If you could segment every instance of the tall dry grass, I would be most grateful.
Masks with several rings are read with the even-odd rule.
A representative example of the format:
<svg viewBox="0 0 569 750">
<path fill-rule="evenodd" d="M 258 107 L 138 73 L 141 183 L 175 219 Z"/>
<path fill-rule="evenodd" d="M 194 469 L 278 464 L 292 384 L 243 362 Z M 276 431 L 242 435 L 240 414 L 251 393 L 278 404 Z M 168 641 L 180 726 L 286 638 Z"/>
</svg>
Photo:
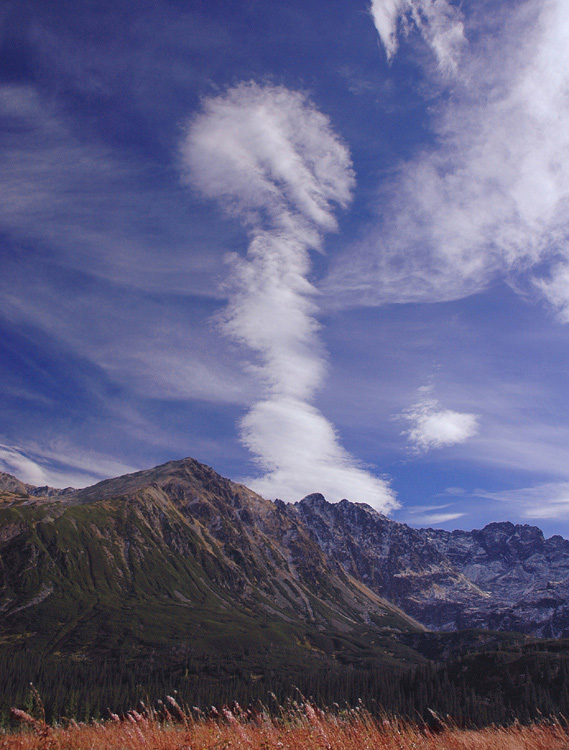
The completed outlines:
<svg viewBox="0 0 569 750">
<path fill-rule="evenodd" d="M 479 730 L 465 730 L 445 723 L 436 716 L 437 729 L 426 729 L 392 718 L 376 719 L 361 707 L 347 710 L 322 711 L 307 701 L 293 702 L 271 714 L 266 710 L 243 710 L 237 704 L 231 709 L 211 710 L 207 716 L 197 709 L 182 709 L 171 696 L 158 710 L 142 708 L 138 711 L 132 711 L 122 718 L 112 714 L 110 720 L 79 724 L 71 719 L 62 726 L 49 727 L 42 716 L 38 719 L 14 708 L 12 715 L 22 723 L 20 732 L 0 736 L 0 749 L 5 750 L 569 750 L 569 730 L 559 722 L 550 721 L 528 726 L 490 727 Z"/>
</svg>

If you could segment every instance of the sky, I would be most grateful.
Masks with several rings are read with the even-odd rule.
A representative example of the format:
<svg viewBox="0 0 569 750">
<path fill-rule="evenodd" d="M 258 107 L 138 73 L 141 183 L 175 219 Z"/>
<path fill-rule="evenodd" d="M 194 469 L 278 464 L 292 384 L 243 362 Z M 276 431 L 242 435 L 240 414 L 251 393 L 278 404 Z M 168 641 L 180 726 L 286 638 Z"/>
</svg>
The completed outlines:
<svg viewBox="0 0 569 750">
<path fill-rule="evenodd" d="M 545 533 L 569 536 L 569 10 L 566 0 L 213 0 L 58 0 L 16 0 L 0 8 L 0 367 L 1 377 L 0 468 L 32 484 L 77 487 L 189 455 L 272 499 L 294 502 L 312 492 L 369 504 L 387 515 L 415 526 L 471 529 L 502 520 L 539 525 Z"/>
</svg>

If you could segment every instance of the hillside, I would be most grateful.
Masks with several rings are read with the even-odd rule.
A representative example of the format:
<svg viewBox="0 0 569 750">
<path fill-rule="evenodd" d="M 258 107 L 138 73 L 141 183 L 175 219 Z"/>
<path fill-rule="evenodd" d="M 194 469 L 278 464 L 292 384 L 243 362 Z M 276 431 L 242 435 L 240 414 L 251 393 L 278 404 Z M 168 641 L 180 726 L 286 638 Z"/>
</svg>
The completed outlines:
<svg viewBox="0 0 569 750">
<path fill-rule="evenodd" d="M 276 648 L 299 668 L 308 661 L 324 663 L 332 656 L 350 661 L 373 658 L 393 660 L 382 641 L 394 632 L 421 631 L 421 626 L 342 569 L 330 563 L 302 523 L 283 506 L 268 501 L 193 460 L 187 459 L 115 479 L 107 480 L 87 489 L 42 495 L 3 476 L 4 502 L 0 512 L 0 625 L 3 644 L 25 644 L 27 649 L 86 657 L 125 654 L 135 657 L 156 650 L 175 661 L 183 655 L 223 651 L 234 653 L 247 649 L 264 656 Z M 409 648 L 395 647 L 403 661 L 414 658 Z"/>
</svg>

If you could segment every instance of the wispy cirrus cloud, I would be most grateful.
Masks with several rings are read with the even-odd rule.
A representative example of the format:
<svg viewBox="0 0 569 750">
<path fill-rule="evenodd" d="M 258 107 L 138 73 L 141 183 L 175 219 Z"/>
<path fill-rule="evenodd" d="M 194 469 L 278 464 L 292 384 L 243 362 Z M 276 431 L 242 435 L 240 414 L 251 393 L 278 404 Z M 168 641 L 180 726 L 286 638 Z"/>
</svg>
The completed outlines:
<svg viewBox="0 0 569 750">
<path fill-rule="evenodd" d="M 364 470 L 340 445 L 334 428 L 311 403 L 325 373 L 325 354 L 318 335 L 316 291 L 307 278 L 310 267 L 309 249 L 320 249 L 323 233 L 337 229 L 332 205 L 347 206 L 355 182 L 348 150 L 335 135 L 327 118 L 302 94 L 275 86 L 259 86 L 251 81 L 203 102 L 203 111 L 191 121 L 181 149 L 189 182 L 210 198 L 217 198 L 229 213 L 241 218 L 251 237 L 246 257 L 232 256 L 229 261 L 228 306 L 219 318 L 223 331 L 257 355 L 253 367 L 263 386 L 264 394 L 243 419 L 240 430 L 244 444 L 254 453 L 265 475 L 246 482 L 267 496 L 293 500 L 317 489 L 335 501 L 347 496 L 384 509 L 395 506 L 394 496 L 387 483 Z"/>
<path fill-rule="evenodd" d="M 0 84 L 1 123 L 4 128 L 0 189 L 3 197 L 0 228 L 15 245 L 27 248 L 49 248 L 49 257 L 54 264 L 146 292 L 191 293 L 206 297 L 219 298 L 218 279 L 219 255 L 212 253 L 209 238 L 193 226 L 187 205 L 175 191 L 164 192 L 150 163 L 142 164 L 104 143 L 78 134 L 77 122 L 31 84 Z M 188 229 L 191 225 L 192 254 L 188 260 Z"/>
<path fill-rule="evenodd" d="M 91 450 L 82 450 L 66 444 L 61 439 L 49 446 L 32 445 L 18 446 L 0 444 L 0 470 L 13 474 L 22 481 L 37 486 L 48 486 L 60 488 L 72 486 L 78 488 L 93 484 L 105 478 L 130 473 L 138 469 Z"/>
<path fill-rule="evenodd" d="M 235 366 L 234 357 L 228 352 L 225 343 L 213 326 L 204 325 L 198 304 L 180 297 L 150 297 L 136 289 L 100 282 L 82 282 L 82 293 L 61 298 L 60 288 L 66 276 L 39 263 L 30 271 L 28 263 L 22 263 L 15 273 L 8 271 L 3 279 L 5 290 L 3 295 L 4 315 L 16 325 L 27 325 L 45 331 L 77 356 L 92 362 L 115 382 L 138 396 L 168 400 L 196 399 L 201 401 L 231 404 L 249 403 L 253 389 L 253 377 Z M 43 277 L 36 273 L 43 270 Z"/>
<path fill-rule="evenodd" d="M 464 19 L 465 36 L 471 41 L 461 46 L 460 71 L 433 111 L 434 144 L 417 152 L 382 189 L 377 221 L 365 238 L 336 262 L 323 286 L 334 304 L 356 305 L 456 300 L 484 289 L 499 276 L 546 298 L 557 310 L 561 320 L 568 320 L 569 299 L 565 282 L 569 266 L 569 114 L 569 9 L 564 0 L 525 0 L 501 16 L 484 16 L 483 10 Z M 397 51 L 397 28 L 411 23 L 443 44 L 446 32 L 459 29 L 458 11 L 447 2 L 373 0 L 373 17 L 389 56 Z M 434 23 L 433 14 L 439 14 L 440 28 Z"/>
<path fill-rule="evenodd" d="M 400 35 L 408 35 L 413 25 L 417 28 L 434 53 L 439 67 L 446 73 L 457 71 L 459 59 L 465 40 L 462 16 L 458 9 L 445 0 L 371 0 L 370 12 L 388 58 L 391 60 L 398 50 Z"/>
<path fill-rule="evenodd" d="M 514 505 L 524 518 L 531 519 L 547 519 L 566 520 L 569 515 L 569 481 L 545 483 L 523 488 L 496 492 L 477 491 L 474 496 Z"/>
<path fill-rule="evenodd" d="M 419 401 L 403 413 L 402 417 L 410 423 L 411 427 L 403 433 L 415 451 L 421 453 L 433 449 L 455 445 L 463 443 L 475 435 L 478 431 L 479 418 L 477 414 L 457 412 L 443 407 L 437 399 L 433 398 L 431 386 L 419 389 L 420 397 Z"/>
</svg>

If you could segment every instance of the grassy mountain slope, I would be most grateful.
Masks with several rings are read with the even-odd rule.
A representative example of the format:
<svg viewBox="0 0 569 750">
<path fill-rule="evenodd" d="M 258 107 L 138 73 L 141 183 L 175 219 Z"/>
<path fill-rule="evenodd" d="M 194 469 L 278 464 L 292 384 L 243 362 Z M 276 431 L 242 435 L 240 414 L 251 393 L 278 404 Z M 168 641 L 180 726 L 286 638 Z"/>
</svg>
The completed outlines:
<svg viewBox="0 0 569 750">
<path fill-rule="evenodd" d="M 7 486 L 0 512 L 0 644 L 86 659 L 107 656 L 145 657 L 153 652 L 174 662 L 190 654 L 249 652 L 251 664 L 272 662 L 301 670 L 308 662 L 323 666 L 332 659 L 354 663 L 378 660 L 388 664 L 416 660 L 415 652 L 390 638 L 392 633 L 421 631 L 418 624 L 344 572 L 332 568 L 303 525 L 278 504 L 274 504 L 189 458 L 101 483 L 86 489 L 45 497 L 25 496 L 26 487 Z"/>
</svg>

